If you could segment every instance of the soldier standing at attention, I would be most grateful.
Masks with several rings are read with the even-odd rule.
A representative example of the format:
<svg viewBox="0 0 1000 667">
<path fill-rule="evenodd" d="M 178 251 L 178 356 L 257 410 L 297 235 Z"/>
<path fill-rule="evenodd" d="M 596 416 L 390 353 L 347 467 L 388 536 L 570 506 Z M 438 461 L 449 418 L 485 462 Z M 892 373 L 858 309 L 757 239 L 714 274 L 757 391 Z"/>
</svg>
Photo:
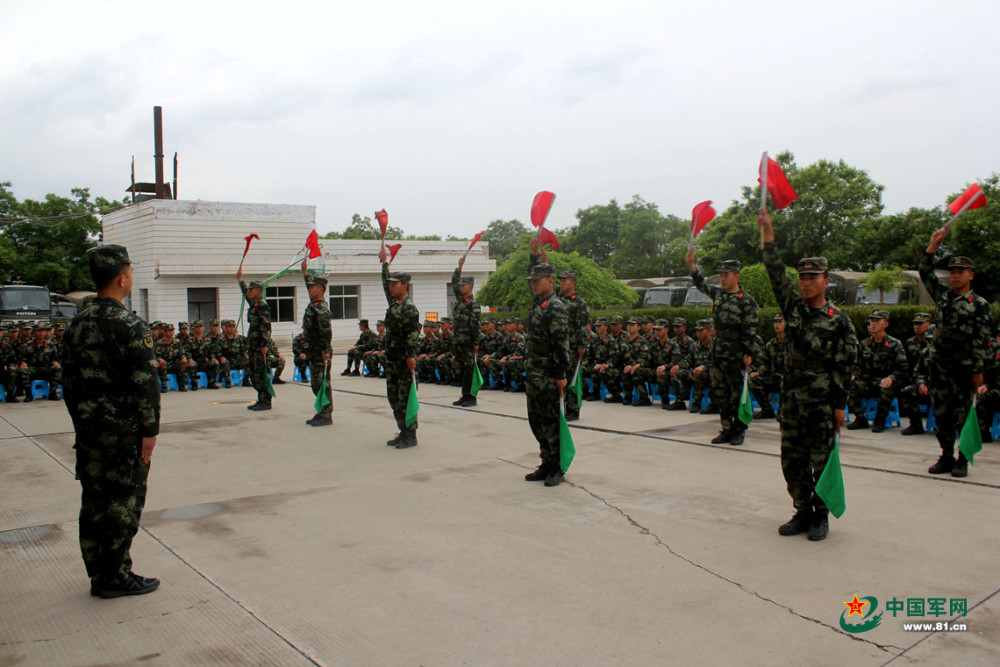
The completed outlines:
<svg viewBox="0 0 1000 667">
<path fill-rule="evenodd" d="M 967 477 L 967 460 L 962 452 L 956 461 L 954 454 L 955 429 L 962 425 L 971 404 L 973 394 L 983 382 L 984 364 L 988 353 L 993 324 L 988 302 L 973 292 L 971 284 L 975 274 L 972 261 L 965 257 L 954 257 L 948 266 L 950 288 L 943 285 L 934 273 L 933 258 L 948 229 L 944 228 L 932 233 L 930 242 L 921 260 L 919 271 L 921 278 L 937 304 L 934 316 L 935 332 L 929 348 L 929 387 L 937 424 L 937 438 L 942 451 L 939 460 L 928 469 L 929 474 L 951 473 L 955 477 Z"/>
<path fill-rule="evenodd" d="M 410 274 L 403 272 L 390 273 L 386 250 L 382 247 L 379 256 L 382 266 L 382 281 L 388 304 L 385 317 L 386 333 L 386 349 L 385 364 L 387 397 L 399 430 L 398 434 L 385 444 L 401 449 L 418 445 L 416 436 L 417 422 L 407 427 L 406 420 L 407 405 L 412 385 L 412 377 L 416 367 L 416 351 L 419 340 L 420 323 L 419 312 L 408 295 L 411 278 Z"/>
<path fill-rule="evenodd" d="M 469 407 L 477 405 L 477 399 L 471 393 L 474 360 L 479 348 L 480 324 L 480 316 L 481 308 L 473 296 L 474 286 L 474 277 L 462 277 L 462 271 L 465 261 L 464 257 L 459 260 L 458 266 L 451 277 L 451 284 L 457 300 L 453 311 L 452 318 L 454 323 L 452 343 L 452 351 L 454 355 L 454 368 L 457 380 L 461 382 L 461 397 L 452 404 L 461 407 Z"/>
<path fill-rule="evenodd" d="M 265 374 L 270 372 L 267 357 L 271 336 L 270 310 L 266 302 L 262 300 L 264 284 L 254 280 L 248 287 L 242 280 L 242 272 L 240 268 L 236 276 L 247 305 L 248 332 L 247 339 L 248 362 L 252 385 L 257 392 L 257 402 L 246 409 L 253 411 L 271 410 L 271 396 L 267 389 Z"/>
<path fill-rule="evenodd" d="M 857 358 L 858 341 L 850 318 L 826 300 L 825 289 L 829 283 L 827 259 L 822 257 L 800 259 L 798 266 L 798 285 L 801 297 L 793 288 L 778 254 L 770 214 L 761 210 L 758 219 L 764 252 L 764 260 L 773 290 L 786 322 L 786 356 L 780 408 L 782 470 L 796 511 L 792 518 L 778 529 L 779 534 L 789 536 L 808 531 L 808 539 L 815 542 L 825 539 L 829 533 L 828 511 L 822 499 L 814 494 L 815 485 L 824 469 L 835 441 L 835 435 L 844 424 L 851 370 Z"/>
<path fill-rule="evenodd" d="M 696 287 L 713 299 L 713 323 L 716 341 L 713 352 L 713 366 L 711 378 L 712 400 L 719 406 L 722 430 L 711 442 L 717 444 L 726 443 L 735 446 L 744 444 L 746 425 L 737 418 L 737 414 L 743 381 L 743 373 L 748 372 L 754 354 L 758 322 L 757 303 L 739 287 L 740 263 L 735 260 L 724 260 L 720 269 L 720 287 L 706 285 L 704 277 L 695 264 L 693 248 L 687 252 L 685 258 Z"/>
<path fill-rule="evenodd" d="M 312 426 L 324 426 L 332 424 L 332 389 L 329 381 L 327 364 L 332 351 L 331 341 L 332 337 L 331 315 L 325 296 L 328 279 L 321 276 L 310 276 L 307 272 L 308 257 L 303 260 L 301 267 L 310 302 L 305 311 L 302 322 L 303 329 L 302 334 L 304 340 L 310 371 L 312 392 L 318 396 L 323 380 L 326 379 L 325 391 L 327 403 L 315 416 L 305 422 Z"/>
<path fill-rule="evenodd" d="M 121 246 L 107 245 L 88 250 L 88 264 L 99 294 L 89 307 L 75 317 L 65 334 L 64 373 L 65 402 L 75 429 L 76 476 L 83 486 L 79 524 L 81 551 L 91 583 L 91 594 L 103 598 L 146 594 L 158 588 L 159 580 L 133 574 L 130 550 L 144 505 L 149 464 L 159 430 L 160 400 L 151 332 L 142 320 L 125 309 L 122 301 L 130 292 L 134 279 L 126 248 Z"/>
<path fill-rule="evenodd" d="M 557 486 L 563 481 L 565 472 L 561 467 L 559 433 L 559 401 L 568 384 L 566 376 L 570 358 L 569 323 L 565 305 L 554 293 L 555 273 L 553 265 L 529 260 L 530 272 L 527 277 L 534 297 L 534 303 L 529 315 L 526 370 L 526 396 L 528 419 L 532 432 L 539 444 L 541 464 L 537 469 L 525 476 L 526 481 L 544 481 L 546 486 Z"/>
</svg>

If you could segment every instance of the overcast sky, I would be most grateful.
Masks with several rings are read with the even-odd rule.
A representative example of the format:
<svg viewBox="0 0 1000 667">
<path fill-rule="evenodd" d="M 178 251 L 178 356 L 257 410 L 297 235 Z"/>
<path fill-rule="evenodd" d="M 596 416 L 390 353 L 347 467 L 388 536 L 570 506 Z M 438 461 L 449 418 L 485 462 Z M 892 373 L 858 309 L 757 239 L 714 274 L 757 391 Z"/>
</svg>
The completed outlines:
<svg viewBox="0 0 1000 667">
<path fill-rule="evenodd" d="M 822 158 L 846 160 L 885 186 L 886 212 L 944 204 L 948 195 L 1000 169 L 996 156 L 1000 140 L 997 36 L 1000 1 L 696 2 L 520 1 L 464 2 L 132 2 L 0 0 L 0 181 L 9 180 L 19 200 L 88 186 L 96 197 L 123 198 L 134 154 L 138 181 L 154 180 L 152 106 L 163 106 L 167 178 L 174 152 L 179 154 L 179 195 L 184 199 L 316 205 L 319 232 L 345 228 L 353 214 L 387 208 L 391 223 L 409 233 L 469 236 L 497 218 L 528 221 L 532 197 L 544 188 L 557 194 L 547 227 L 572 226 L 578 208 L 640 196 L 686 219 L 695 203 L 711 198 L 721 210 L 753 181 L 761 152 L 792 150 L 800 167 Z"/>
</svg>

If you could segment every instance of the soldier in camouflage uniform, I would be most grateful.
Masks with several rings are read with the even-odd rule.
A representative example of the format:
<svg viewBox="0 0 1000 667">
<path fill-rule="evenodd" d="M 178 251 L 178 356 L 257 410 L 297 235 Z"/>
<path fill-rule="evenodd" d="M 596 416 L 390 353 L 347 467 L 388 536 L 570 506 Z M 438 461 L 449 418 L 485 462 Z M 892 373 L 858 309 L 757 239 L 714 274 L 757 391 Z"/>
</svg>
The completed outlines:
<svg viewBox="0 0 1000 667">
<path fill-rule="evenodd" d="M 902 435 L 919 435 L 925 433 L 919 408 L 920 404 L 930 407 L 930 398 L 919 394 L 913 373 L 921 357 L 929 347 L 930 339 L 933 335 L 932 315 L 922 312 L 915 315 L 913 321 L 914 335 L 905 341 L 904 345 L 907 361 L 907 367 L 910 372 L 911 383 L 901 389 L 899 395 L 900 415 L 909 419 L 909 425 L 900 431 Z"/>
<path fill-rule="evenodd" d="M 623 339 L 628 337 L 622 330 L 623 319 L 620 315 L 615 315 L 610 318 L 610 330 L 608 334 L 608 356 L 609 362 L 608 367 L 601 370 L 601 381 L 609 395 L 604 399 L 604 403 L 622 403 L 622 391 L 621 374 L 623 363 L 621 359 L 621 344 Z"/>
<path fill-rule="evenodd" d="M 937 438 L 942 451 L 940 459 L 927 470 L 932 474 L 950 473 L 956 477 L 964 477 L 968 474 L 966 457 L 960 452 L 957 462 L 954 456 L 955 429 L 962 425 L 971 403 L 973 394 L 983 382 L 984 366 L 994 326 L 988 302 L 973 292 L 971 282 L 975 275 L 973 262 L 965 257 L 954 257 L 948 265 L 949 287 L 944 286 L 933 271 L 933 258 L 948 229 L 944 228 L 934 232 L 919 266 L 920 277 L 937 304 L 934 316 L 935 332 L 929 348 L 929 384 L 937 425 Z"/>
<path fill-rule="evenodd" d="M 249 386 L 248 357 L 246 349 L 246 339 L 237 333 L 237 324 L 235 320 L 229 319 L 223 321 L 223 336 L 220 342 L 220 353 L 226 358 L 230 371 L 242 371 L 244 378 L 241 386 Z"/>
<path fill-rule="evenodd" d="M 384 360 L 385 348 L 385 324 L 383 320 L 378 320 L 376 325 L 377 331 L 377 337 L 373 348 L 365 352 L 362 356 L 363 361 L 369 372 L 369 377 L 374 378 L 385 377 L 380 371 L 380 366 Z"/>
<path fill-rule="evenodd" d="M 998 331 L 984 364 L 984 382 L 977 388 L 977 415 L 980 427 L 981 438 L 984 443 L 994 441 L 991 431 L 993 415 L 1000 410 L 1000 331 Z"/>
<path fill-rule="evenodd" d="M 183 345 L 174 336 L 174 325 L 165 323 L 160 339 L 157 343 L 155 349 L 159 370 L 159 378 L 161 385 L 161 392 L 166 393 L 168 386 L 168 380 L 167 375 L 173 373 L 178 379 L 178 390 L 184 392 L 188 391 L 186 384 L 182 382 L 183 373 L 186 368 L 187 364 Z"/>
<path fill-rule="evenodd" d="M 6 402 L 17 402 L 15 395 L 15 384 L 14 380 L 15 370 L 14 366 L 15 352 L 12 343 L 12 339 L 5 337 L 0 338 L 0 385 L 4 386 L 6 398 Z"/>
<path fill-rule="evenodd" d="M 653 376 L 658 386 L 661 400 L 661 408 L 669 411 L 671 403 L 669 399 L 670 383 L 671 379 L 670 370 L 675 344 L 669 337 L 670 325 L 668 319 L 655 319 L 653 328 L 654 340 L 650 347 L 650 359 L 653 369 Z"/>
<path fill-rule="evenodd" d="M 546 486 L 557 486 L 563 481 L 565 472 L 561 467 L 559 429 L 560 395 L 565 393 L 568 383 L 566 372 L 570 362 L 569 321 L 564 303 L 554 294 L 555 272 L 553 265 L 535 260 L 528 276 L 534 300 L 529 316 L 526 372 L 527 376 L 526 396 L 528 419 L 532 432 L 539 444 L 541 463 L 537 469 L 524 477 L 528 481 L 544 481 Z M 538 246 L 537 238 L 533 238 L 531 252 L 536 255 Z"/>
<path fill-rule="evenodd" d="M 272 337 L 267 347 L 267 368 L 269 373 L 273 368 L 272 385 L 276 385 L 285 384 L 285 381 L 281 378 L 286 362 L 285 358 L 281 355 L 276 343 Z"/>
<path fill-rule="evenodd" d="M 653 370 L 648 340 L 640 333 L 641 323 L 639 318 L 631 317 L 627 323 L 627 338 L 620 343 L 620 363 L 622 367 L 623 398 L 622 403 L 626 405 L 647 406 L 651 405 L 646 382 L 655 379 L 655 371 Z M 634 402 L 633 393 L 638 394 Z"/>
<path fill-rule="evenodd" d="M 496 317 L 488 316 L 483 319 L 482 330 L 478 345 L 478 363 L 485 387 L 489 389 L 500 388 L 500 379 L 491 377 L 490 360 L 499 352 L 503 357 L 503 338 L 496 330 Z"/>
<path fill-rule="evenodd" d="M 310 302 L 305 311 L 302 322 L 305 353 L 309 364 L 312 392 L 317 397 L 322 387 L 326 398 L 324 407 L 305 423 L 315 427 L 332 425 L 332 389 L 329 376 L 329 362 L 332 352 L 332 337 L 331 314 L 325 296 L 328 280 L 324 276 L 309 275 L 307 269 L 308 257 L 303 260 L 301 267 L 303 276 Z"/>
<path fill-rule="evenodd" d="M 257 392 L 257 402 L 247 408 L 252 411 L 263 411 L 271 409 L 271 395 L 268 391 L 265 376 L 269 371 L 267 359 L 268 348 L 271 343 L 271 331 L 270 310 L 266 302 L 262 299 L 264 288 L 263 282 L 254 281 L 248 286 L 242 281 L 242 269 L 236 275 L 242 293 L 247 304 L 248 335 L 247 340 L 248 363 L 252 385 Z"/>
<path fill-rule="evenodd" d="M 710 319 L 697 320 L 695 329 L 697 341 L 689 354 L 679 361 L 671 380 L 675 396 L 679 398 L 685 396 L 687 391 L 692 391 L 692 400 L 688 411 L 692 413 L 702 412 L 702 404 L 706 389 L 710 386 L 712 366 L 712 349 L 714 345 L 714 339 L 712 335 L 712 323 Z M 712 410 L 714 406 L 705 407 L 705 414 L 715 414 L 707 410 Z"/>
<path fill-rule="evenodd" d="M 368 319 L 361 319 L 358 326 L 361 332 L 357 341 L 348 351 L 347 358 L 347 368 L 340 374 L 343 376 L 360 376 L 360 368 L 363 354 L 374 345 L 376 335 L 370 329 Z M 352 365 L 354 369 L 352 372 Z"/>
<path fill-rule="evenodd" d="M 689 250 L 685 257 L 696 287 L 714 301 L 712 315 L 716 341 L 713 352 L 712 387 L 712 400 L 719 407 L 722 431 L 712 442 L 716 444 L 727 443 L 734 446 L 744 444 L 746 425 L 736 417 L 742 390 L 744 373 L 748 373 L 755 353 L 755 337 L 758 324 L 757 303 L 739 287 L 740 263 L 735 260 L 723 261 L 720 271 L 720 287 L 706 285 L 704 277 L 695 264 L 693 250 Z"/>
<path fill-rule="evenodd" d="M 614 367 L 617 354 L 617 344 L 611 339 L 608 329 L 608 319 L 604 317 L 598 317 L 595 324 L 595 335 L 588 347 L 583 364 L 587 368 L 591 378 L 591 392 L 583 397 L 588 401 L 595 401 L 600 400 L 600 390 L 602 379 L 602 374 L 607 370 Z"/>
<path fill-rule="evenodd" d="M 213 355 L 213 344 L 204 334 L 204 325 L 202 319 L 192 322 L 192 335 L 189 343 L 190 357 L 195 363 L 194 369 L 198 372 L 205 372 L 207 379 L 207 389 L 220 389 L 215 380 L 218 370 L 218 361 Z M 194 381 L 197 382 L 197 376 Z"/>
<path fill-rule="evenodd" d="M 517 322 L 512 318 L 508 325 L 508 333 L 506 349 L 506 354 L 499 362 L 503 372 L 505 386 L 503 391 L 525 391 L 525 382 L 522 378 L 525 370 L 526 340 L 525 336 L 517 331 Z"/>
<path fill-rule="evenodd" d="M 671 389 L 675 400 L 665 409 L 677 411 L 682 411 L 687 409 L 685 402 L 692 389 L 692 383 L 684 381 L 680 373 L 686 360 L 691 358 L 694 354 L 697 341 L 687 336 L 688 321 L 684 318 L 678 317 L 673 320 L 673 327 L 674 335 L 670 348 L 670 356 L 666 364 Z M 666 394 L 664 394 L 664 404 L 666 404 Z"/>
<path fill-rule="evenodd" d="M 83 487 L 79 525 L 81 551 L 91 583 L 91 595 L 107 598 L 145 594 L 157 589 L 160 581 L 132 573 L 130 551 L 144 505 L 149 464 L 159 430 L 160 404 L 152 336 L 148 327 L 121 304 L 132 288 L 132 270 L 125 247 L 106 245 L 88 251 L 88 263 L 99 294 L 89 307 L 74 318 L 64 337 L 64 382 L 66 406 L 75 428 L 76 476 Z"/>
<path fill-rule="evenodd" d="M 461 396 L 452 404 L 461 407 L 470 407 L 477 404 L 477 399 L 471 393 L 473 366 L 479 354 L 486 351 L 480 349 L 480 319 L 481 307 L 473 296 L 474 286 L 474 278 L 470 276 L 462 277 L 462 270 L 466 259 L 462 257 L 451 278 L 451 284 L 456 300 L 452 315 L 454 323 L 452 349 L 456 379 L 461 383 Z M 489 372 L 483 376 L 485 382 Z"/>
<path fill-rule="evenodd" d="M 572 382 L 578 366 L 583 373 L 582 365 L 587 343 L 587 327 L 590 317 L 588 305 L 577 292 L 577 273 L 572 270 L 565 270 L 559 276 L 559 282 L 557 294 L 566 306 L 570 330 L 570 366 L 567 370 L 567 375 Z M 573 421 L 578 419 L 580 414 L 580 406 L 575 392 L 571 391 L 566 394 L 565 404 L 567 421 Z"/>
<path fill-rule="evenodd" d="M 433 322 L 425 319 L 423 331 L 423 335 L 418 343 L 416 360 L 417 360 L 416 372 L 419 383 L 437 383 L 435 362 L 439 347 L 439 343 L 437 339 L 434 335 L 434 329 Z"/>
<path fill-rule="evenodd" d="M 449 385 L 455 381 L 455 376 L 452 364 L 454 356 L 452 351 L 454 338 L 453 329 L 454 322 L 452 318 L 447 316 L 441 318 L 440 346 L 437 355 L 434 360 L 435 368 L 439 377 L 438 384 Z"/>
<path fill-rule="evenodd" d="M 386 327 L 386 349 L 385 360 L 387 397 L 400 432 L 386 444 L 402 450 L 417 445 L 416 431 L 418 426 L 416 421 L 408 427 L 406 423 L 406 411 L 416 365 L 416 351 L 419 340 L 420 323 L 418 310 L 409 297 L 410 274 L 403 272 L 390 273 L 385 248 L 378 253 L 382 266 L 382 282 L 388 305 L 384 320 Z"/>
<path fill-rule="evenodd" d="M 178 375 L 178 384 L 184 386 L 190 386 L 191 391 L 197 391 L 199 386 L 195 368 L 196 364 L 192 357 L 192 352 L 191 345 L 192 339 L 189 333 L 188 323 L 183 321 L 178 323 L 178 331 L 177 338 L 181 344 L 186 361 L 181 375 Z"/>
<path fill-rule="evenodd" d="M 30 402 L 34 400 L 30 384 L 35 380 L 46 380 L 49 384 L 48 400 L 53 401 L 60 399 L 58 386 L 62 381 L 62 369 L 58 359 L 57 352 L 54 347 L 50 347 L 45 339 L 47 328 L 45 324 L 37 323 L 32 328 L 33 338 L 28 344 L 22 344 L 20 351 L 19 380 L 21 388 L 25 395 L 25 402 Z"/>
<path fill-rule="evenodd" d="M 750 383 L 751 389 L 761 409 L 753 415 L 753 419 L 771 419 L 776 417 L 770 398 L 770 394 L 781 392 L 781 382 L 784 372 L 785 350 L 785 318 L 780 312 L 773 317 L 773 325 L 776 335 L 764 347 L 760 356 L 760 365 L 757 371 L 751 373 Z"/>
<path fill-rule="evenodd" d="M 303 332 L 293 337 L 292 342 L 292 352 L 293 362 L 303 381 L 306 379 L 309 366 L 309 362 L 306 353 L 306 344 Z"/>
<path fill-rule="evenodd" d="M 786 363 L 782 386 L 781 415 L 781 463 L 788 490 L 796 511 L 793 517 L 779 528 L 779 534 L 788 536 L 806 532 L 810 541 L 824 540 L 829 532 L 828 511 L 823 500 L 814 493 L 815 485 L 824 469 L 835 442 L 835 436 L 845 421 L 850 371 L 856 362 L 858 343 L 851 320 L 845 314 L 826 300 L 825 289 L 829 282 L 826 258 L 804 258 L 798 262 L 798 281 L 800 296 L 794 289 L 779 256 L 770 217 L 766 211 L 761 211 L 758 218 L 764 251 L 764 261 L 773 290 L 786 321 Z"/>
<path fill-rule="evenodd" d="M 222 345 L 223 335 L 221 331 L 221 321 L 218 319 L 212 319 L 209 324 L 210 329 L 206 337 L 210 344 L 211 356 L 215 361 L 217 377 L 212 377 L 213 381 L 217 383 L 221 381 L 225 387 L 231 386 L 230 374 L 231 366 L 229 359 L 222 354 Z"/>
<path fill-rule="evenodd" d="M 886 420 L 893 399 L 909 379 L 909 371 L 903 344 L 897 339 L 886 334 L 888 323 L 888 311 L 876 310 L 869 316 L 869 331 L 871 335 L 860 343 L 856 368 L 853 372 L 850 384 L 848 406 L 855 418 L 847 427 L 850 431 L 869 427 L 862 405 L 862 399 L 872 397 L 877 398 L 877 410 L 874 422 L 871 426 L 873 432 L 883 432 L 886 427 Z"/>
</svg>

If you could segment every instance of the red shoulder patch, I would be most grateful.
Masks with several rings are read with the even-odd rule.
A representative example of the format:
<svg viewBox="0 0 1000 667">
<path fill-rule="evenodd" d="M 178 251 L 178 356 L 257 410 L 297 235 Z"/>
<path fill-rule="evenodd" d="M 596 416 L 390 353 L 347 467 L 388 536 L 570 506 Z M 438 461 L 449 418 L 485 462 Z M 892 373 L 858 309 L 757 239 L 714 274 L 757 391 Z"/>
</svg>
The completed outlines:
<svg viewBox="0 0 1000 667">
<path fill-rule="evenodd" d="M 834 309 L 831 305 L 828 310 L 828 316 L 832 317 L 834 314 Z"/>
<path fill-rule="evenodd" d="M 974 294 L 971 292 L 970 291 L 968 298 L 968 300 L 971 304 L 974 300 Z"/>
<path fill-rule="evenodd" d="M 546 308 L 548 304 L 548 299 L 541 304 L 541 308 Z"/>
<path fill-rule="evenodd" d="M 738 296 L 739 300 L 740 299 L 744 298 L 744 293 L 741 291 Z"/>
</svg>

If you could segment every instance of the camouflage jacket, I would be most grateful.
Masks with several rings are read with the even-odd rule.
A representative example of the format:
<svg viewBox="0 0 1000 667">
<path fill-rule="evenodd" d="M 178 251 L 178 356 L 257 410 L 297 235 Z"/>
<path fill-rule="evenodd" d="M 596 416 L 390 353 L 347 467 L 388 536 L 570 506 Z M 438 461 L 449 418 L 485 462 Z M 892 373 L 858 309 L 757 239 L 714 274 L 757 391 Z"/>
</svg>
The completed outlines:
<svg viewBox="0 0 1000 667">
<path fill-rule="evenodd" d="M 461 278 L 461 269 L 456 269 L 452 276 L 452 287 L 457 300 L 452 315 L 454 322 L 452 345 L 455 350 L 469 350 L 478 345 L 480 337 L 480 306 L 472 296 L 466 297 L 461 294 L 459 282 Z M 484 354 L 483 350 L 479 350 L 480 357 Z"/>
<path fill-rule="evenodd" d="M 987 301 L 971 291 L 963 295 L 956 295 L 951 288 L 941 283 L 933 270 L 933 256 L 925 252 L 920 262 L 919 271 L 921 278 L 937 305 L 934 315 L 935 332 L 930 347 L 930 363 L 944 367 L 958 365 L 971 368 L 971 373 L 982 373 L 993 329 L 993 321 Z"/>
<path fill-rule="evenodd" d="M 247 356 L 247 352 L 245 338 L 237 335 L 232 338 L 223 336 L 219 343 L 218 353 L 230 363 L 236 360 Z"/>
<path fill-rule="evenodd" d="M 247 295 L 248 288 L 245 282 L 241 280 L 239 284 L 243 295 L 247 303 L 247 316 L 248 328 L 247 337 L 249 349 L 257 349 L 268 346 L 271 340 L 271 330 L 270 309 L 265 300 L 251 302 Z"/>
<path fill-rule="evenodd" d="M 332 337 L 331 316 L 328 304 L 324 297 L 310 302 L 305 310 L 302 322 L 302 333 L 306 356 L 316 361 L 322 360 L 322 354 L 332 354 L 332 348 L 331 341 Z M 309 284 L 306 280 L 307 289 Z"/>
<path fill-rule="evenodd" d="M 307 355 L 307 344 L 305 340 L 304 333 L 300 333 L 293 337 L 292 344 L 292 354 L 293 352 L 294 363 L 302 365 L 303 361 L 300 357 L 300 355 Z"/>
<path fill-rule="evenodd" d="M 574 357 L 576 350 L 583 349 L 585 350 L 587 341 L 587 326 L 589 319 L 589 308 L 585 301 L 576 293 L 567 297 L 563 296 L 560 297 L 566 305 L 568 319 L 570 330 L 570 346 Z"/>
<path fill-rule="evenodd" d="M 437 352 L 437 355 L 446 354 L 451 354 L 453 348 L 454 336 L 453 332 L 445 332 L 443 330 L 439 338 L 440 346 Z"/>
<path fill-rule="evenodd" d="M 584 365 L 591 369 L 596 365 L 608 364 L 613 367 L 617 367 L 622 365 L 618 363 L 618 347 L 616 342 L 609 333 L 602 337 L 595 334 L 591 340 L 584 357 Z"/>
<path fill-rule="evenodd" d="M 76 316 L 67 328 L 63 342 L 65 348 L 62 378 L 66 406 L 78 435 L 97 436 L 107 433 L 134 433 L 142 437 L 153 437 L 159 433 L 160 401 L 157 366 L 153 353 L 152 334 L 145 323 L 126 309 L 122 303 L 108 297 L 97 297 L 87 309 Z"/>
<path fill-rule="evenodd" d="M 761 363 L 759 372 L 765 376 L 781 378 L 784 374 L 786 347 L 785 342 L 779 341 L 776 336 L 766 343 L 760 356 Z"/>
<path fill-rule="evenodd" d="M 36 345 L 33 340 L 31 343 L 22 347 L 21 352 L 21 362 L 26 363 L 28 367 L 49 367 L 60 360 L 56 357 L 56 349 L 49 345 L 47 340 L 40 345 Z"/>
<path fill-rule="evenodd" d="M 478 344 L 478 354 L 479 358 L 488 355 L 496 355 L 498 351 L 502 354 L 503 337 L 495 331 L 489 334 L 481 334 Z"/>
<path fill-rule="evenodd" d="M 899 340 L 887 334 L 881 343 L 876 342 L 871 336 L 860 342 L 858 357 L 854 375 L 860 378 L 879 380 L 888 377 L 892 377 L 894 383 L 904 383 L 908 381 L 910 373 L 903 345 Z"/>
<path fill-rule="evenodd" d="M 917 336 L 913 336 L 907 339 L 904 343 L 904 348 L 906 355 L 908 368 L 911 370 L 916 366 L 920 356 L 928 347 L 933 336 L 934 329 L 933 324 L 927 331 L 923 340 Z"/>
<path fill-rule="evenodd" d="M 173 338 L 161 339 L 155 343 L 154 349 L 156 357 L 163 360 L 169 365 L 175 365 L 180 364 L 182 359 L 186 359 L 186 354 L 183 345 L 177 340 Z"/>
<path fill-rule="evenodd" d="M 648 341 L 643 335 L 637 335 L 634 339 L 628 338 L 620 343 L 620 352 L 619 367 L 629 366 L 638 364 L 642 367 L 649 367 L 651 364 L 650 350 Z"/>
<path fill-rule="evenodd" d="M 430 337 L 426 336 L 421 337 L 417 347 L 417 355 L 429 355 L 436 356 L 438 350 L 440 346 L 437 338 L 432 335 Z"/>
<path fill-rule="evenodd" d="M 190 358 L 198 364 L 205 363 L 213 358 L 212 353 L 213 351 L 211 341 L 205 338 L 196 339 L 189 336 L 189 346 Z"/>
<path fill-rule="evenodd" d="M 385 332 L 386 356 L 388 360 L 399 360 L 416 357 L 416 351 L 420 336 L 420 323 L 419 312 L 408 295 L 400 299 L 394 299 L 389 291 L 389 267 L 388 263 L 382 263 L 382 279 L 384 292 L 387 298 L 388 306 L 384 319 L 385 323 Z"/>
<path fill-rule="evenodd" d="M 681 366 L 683 361 L 687 358 L 693 355 L 698 342 L 685 334 L 683 337 L 674 337 L 670 348 L 671 356 L 668 363 L 671 368 L 674 366 Z"/>
<path fill-rule="evenodd" d="M 564 303 L 554 293 L 544 300 L 535 297 L 533 306 L 529 314 L 527 325 L 528 337 L 526 361 L 526 371 L 530 381 L 539 382 L 546 379 L 565 380 L 570 359 L 569 350 L 569 324 L 568 315 Z"/>
<path fill-rule="evenodd" d="M 713 365 L 713 361 L 715 342 L 715 338 L 711 336 L 703 345 L 700 341 L 696 341 L 693 349 L 690 355 L 686 356 L 679 365 L 681 369 L 689 370 L 693 370 L 701 366 L 707 371 L 711 371 Z"/>
<path fill-rule="evenodd" d="M 658 337 L 654 337 L 654 342 L 650 344 L 650 353 L 651 365 L 654 369 L 664 365 L 668 371 L 672 366 L 671 361 L 673 354 L 674 343 L 669 337 L 662 344 Z"/>
<path fill-rule="evenodd" d="M 374 349 L 377 343 L 378 335 L 369 329 L 368 331 L 363 331 L 354 345 L 356 351 L 362 353 Z"/>
<path fill-rule="evenodd" d="M 843 409 L 847 402 L 850 375 L 858 354 L 858 341 L 852 324 L 848 316 L 830 303 L 818 308 L 811 308 L 795 290 L 778 255 L 776 243 L 772 241 L 764 245 L 764 261 L 773 290 L 786 321 L 786 362 L 781 399 L 806 403 L 829 403 L 833 409 Z"/>
<path fill-rule="evenodd" d="M 526 340 L 524 336 L 520 334 L 514 333 L 507 337 L 507 339 L 504 354 L 505 357 L 524 357 L 526 353 Z"/>
<path fill-rule="evenodd" d="M 757 303 L 740 288 L 737 292 L 730 294 L 720 287 L 707 285 L 701 271 L 696 269 L 692 276 L 695 286 L 713 300 L 712 314 L 716 340 L 715 353 L 718 357 L 730 358 L 734 356 L 753 355 L 755 350 L 755 336 L 758 325 Z"/>
</svg>

